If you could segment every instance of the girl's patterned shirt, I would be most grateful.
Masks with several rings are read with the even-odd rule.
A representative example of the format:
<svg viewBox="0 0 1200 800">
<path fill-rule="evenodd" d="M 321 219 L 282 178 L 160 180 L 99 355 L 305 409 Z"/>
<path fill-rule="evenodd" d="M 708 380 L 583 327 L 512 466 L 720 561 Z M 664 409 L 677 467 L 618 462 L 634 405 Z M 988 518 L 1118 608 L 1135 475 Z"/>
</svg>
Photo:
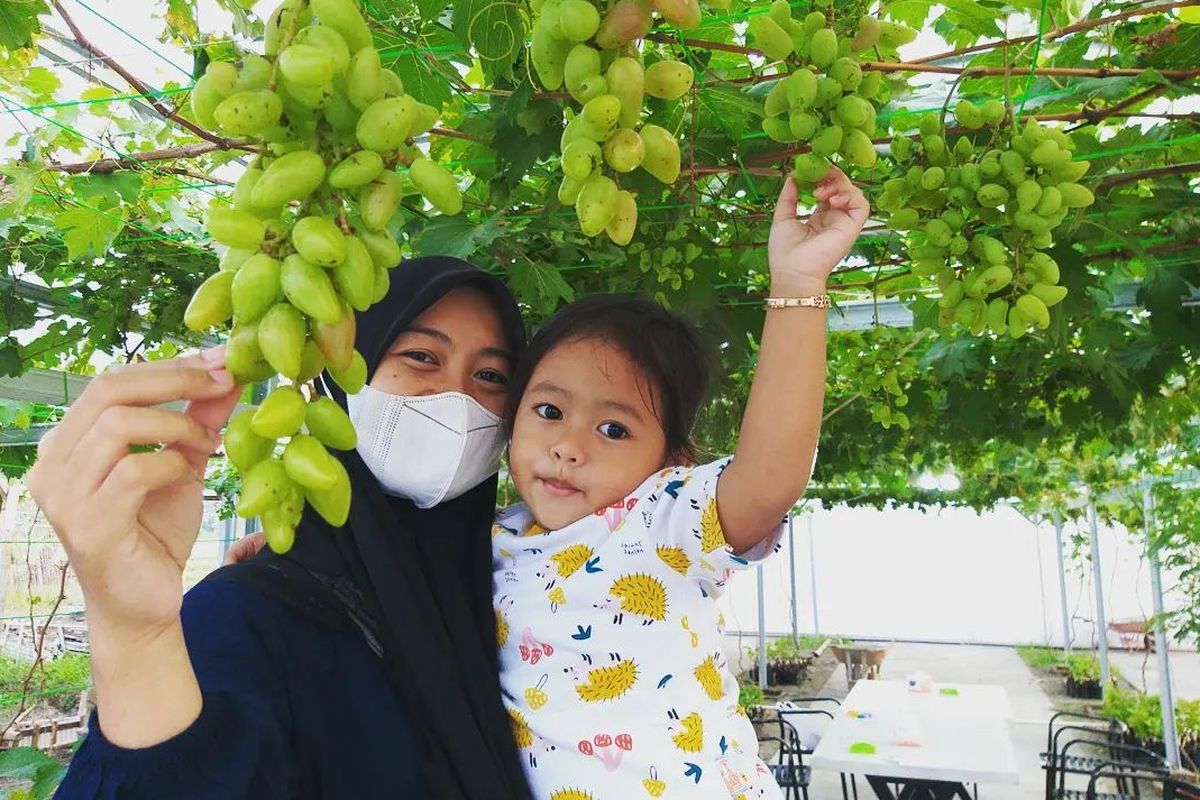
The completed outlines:
<svg viewBox="0 0 1200 800">
<path fill-rule="evenodd" d="M 526 507 L 518 505 L 501 512 L 493 531 L 494 596 L 504 698 L 535 798 L 558 800 L 627 800 L 640 797 L 734 798 L 781 798 L 781 793 L 759 756 L 754 728 L 738 704 L 738 686 L 723 652 L 724 621 L 715 601 L 732 573 L 762 560 L 779 549 L 784 527 L 740 557 L 727 545 L 717 515 L 716 484 L 729 459 L 698 467 L 669 469 L 653 475 L 626 499 L 555 532 L 538 527 Z"/>
</svg>

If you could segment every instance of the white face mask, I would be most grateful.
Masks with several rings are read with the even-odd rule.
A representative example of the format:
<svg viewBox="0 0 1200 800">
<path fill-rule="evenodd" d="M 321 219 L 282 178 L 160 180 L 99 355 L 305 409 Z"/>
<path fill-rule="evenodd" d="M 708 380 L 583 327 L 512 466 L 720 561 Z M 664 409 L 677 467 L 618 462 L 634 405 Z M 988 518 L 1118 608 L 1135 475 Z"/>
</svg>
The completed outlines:
<svg viewBox="0 0 1200 800">
<path fill-rule="evenodd" d="M 367 385 L 356 395 L 348 396 L 348 413 L 358 435 L 357 452 L 388 493 L 411 500 L 419 508 L 429 508 L 460 496 L 497 471 L 506 439 L 501 420 L 468 395 L 454 391 L 425 396 L 405 396 L 389 394 Z"/>
</svg>

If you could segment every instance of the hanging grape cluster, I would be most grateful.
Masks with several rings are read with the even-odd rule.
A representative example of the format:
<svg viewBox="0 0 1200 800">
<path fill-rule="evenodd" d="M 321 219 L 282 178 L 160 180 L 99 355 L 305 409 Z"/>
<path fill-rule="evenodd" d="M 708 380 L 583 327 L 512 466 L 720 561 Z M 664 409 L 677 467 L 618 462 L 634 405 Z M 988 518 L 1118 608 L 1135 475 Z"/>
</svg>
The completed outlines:
<svg viewBox="0 0 1200 800">
<path fill-rule="evenodd" d="M 236 513 L 244 517 L 260 516 L 271 548 L 286 553 L 306 502 L 334 527 L 345 524 L 351 489 L 344 466 L 328 450 L 353 450 L 357 437 L 347 415 L 334 400 L 302 388 L 325 369 L 348 395 L 359 392 L 367 378 L 367 364 L 355 348 L 355 311 L 364 311 L 389 291 L 389 269 L 399 264 L 402 252 L 387 228 L 407 189 L 398 168 L 404 167 L 411 185 L 439 212 L 456 215 L 463 205 L 454 175 L 422 154 L 411 141 L 433 128 L 438 111 L 410 97 L 396 73 L 383 68 L 366 22 L 353 0 L 286 0 L 267 19 L 263 55 L 245 52 L 236 63 L 212 62 L 193 88 L 190 107 L 199 123 L 228 135 L 251 138 L 263 148 L 235 185 L 231 203 L 216 201 L 206 210 L 205 227 L 214 240 L 228 248 L 217 271 L 199 287 L 185 312 L 185 324 L 198 333 L 231 322 L 226 355 L 226 366 L 241 385 L 266 380 L 278 374 L 291 382 L 273 389 L 258 408 L 242 412 L 231 421 L 225 433 L 225 451 L 244 479 Z"/>
<path fill-rule="evenodd" d="M 1066 297 L 1057 262 L 1043 250 L 1053 246 L 1053 233 L 1072 210 L 1087 207 L 1095 201 L 1090 190 L 1076 182 L 1087 172 L 1089 163 L 1072 160 L 1073 140 L 1064 131 L 1029 120 L 1020 129 L 1012 124 L 1009 110 L 1001 100 L 990 100 L 978 106 L 966 99 L 955 106 L 956 122 L 969 132 L 948 146 L 945 129 L 938 117 L 930 116 L 921 121 L 919 141 L 899 136 L 891 142 L 891 152 L 903 173 L 886 181 L 876 207 L 890 213 L 889 228 L 906 232 L 914 274 L 935 278 L 941 291 L 939 323 L 944 326 L 957 323 L 977 335 L 988 329 L 1020 338 L 1033 327 L 1044 329 L 1050 325 L 1050 309 Z"/>
<path fill-rule="evenodd" d="M 763 131 L 773 140 L 788 144 L 808 144 L 809 151 L 795 156 L 792 174 L 801 186 L 810 187 L 827 175 L 833 157 L 838 156 L 845 164 L 869 168 L 875 164 L 876 154 L 872 140 L 876 127 L 876 109 L 873 101 L 883 93 L 884 83 L 881 72 L 863 70 L 857 55 L 878 45 L 893 49 L 915 38 L 913 29 L 869 16 L 860 17 L 854 37 L 839 36 L 823 12 L 814 10 L 801 20 L 793 19 L 791 5 L 785 0 L 774 0 L 768 13 L 752 17 L 747 25 L 751 44 L 771 59 L 798 65 L 792 72 L 774 83 L 764 101 Z"/>
<path fill-rule="evenodd" d="M 578 106 L 567 109 L 568 121 L 560 140 L 562 179 L 557 195 L 561 203 L 574 205 L 581 231 L 591 238 L 603 233 L 620 246 L 630 242 L 637 226 L 638 209 L 635 195 L 619 186 L 620 177 L 640 168 L 665 184 L 673 184 L 680 174 L 681 156 L 677 140 L 666 128 L 640 122 L 646 96 L 672 100 L 684 96 L 693 86 L 694 74 L 690 66 L 675 60 L 660 60 L 644 67 L 639 43 L 653 25 L 653 11 L 670 23 L 685 29 L 697 26 L 701 14 L 696 0 L 618 0 L 602 14 L 590 0 L 544 0 L 535 6 L 537 13 L 529 55 L 541 83 L 548 90 L 566 89 Z"/>
</svg>

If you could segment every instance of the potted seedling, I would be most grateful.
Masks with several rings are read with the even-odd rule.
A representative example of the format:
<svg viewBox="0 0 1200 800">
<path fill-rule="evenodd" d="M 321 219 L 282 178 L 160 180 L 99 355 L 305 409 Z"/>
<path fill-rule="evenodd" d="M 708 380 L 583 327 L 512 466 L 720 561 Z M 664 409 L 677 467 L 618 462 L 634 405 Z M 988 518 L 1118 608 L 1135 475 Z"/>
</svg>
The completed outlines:
<svg viewBox="0 0 1200 800">
<path fill-rule="evenodd" d="M 1101 699 L 1102 693 L 1100 663 L 1093 655 L 1071 654 L 1066 660 L 1067 676 L 1067 693 L 1070 697 L 1082 699 Z"/>
</svg>

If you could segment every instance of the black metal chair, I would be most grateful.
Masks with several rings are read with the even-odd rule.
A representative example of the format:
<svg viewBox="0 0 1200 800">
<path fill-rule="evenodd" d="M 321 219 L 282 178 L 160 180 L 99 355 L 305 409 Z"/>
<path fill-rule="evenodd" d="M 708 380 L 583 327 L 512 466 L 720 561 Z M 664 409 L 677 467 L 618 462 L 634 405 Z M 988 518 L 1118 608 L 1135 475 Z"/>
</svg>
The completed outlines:
<svg viewBox="0 0 1200 800">
<path fill-rule="evenodd" d="M 1142 797 L 1142 780 L 1145 772 L 1168 777 L 1171 771 L 1162 757 L 1144 748 L 1133 745 L 1112 742 L 1102 743 L 1102 747 L 1108 752 L 1107 757 L 1073 755 L 1070 751 L 1073 744 L 1096 747 L 1098 743 L 1094 740 L 1084 739 L 1070 739 L 1065 742 L 1060 753 L 1060 767 L 1057 771 L 1057 785 L 1054 792 L 1054 800 L 1081 800 L 1088 792 L 1066 787 L 1067 775 L 1089 775 L 1089 786 L 1094 788 L 1097 770 L 1108 769 L 1105 776 L 1113 780 L 1116 791 L 1106 794 L 1106 800 L 1119 800 Z"/>
<path fill-rule="evenodd" d="M 826 703 L 831 704 L 836 708 L 840 708 L 842 702 L 837 698 L 825 696 L 799 696 L 784 698 L 777 702 L 776 710 L 782 719 L 791 716 L 807 716 L 826 717 L 831 721 L 835 718 L 835 714 L 828 710 L 798 705 L 802 703 Z M 839 773 L 843 796 L 843 800 L 850 800 L 850 793 L 847 786 L 847 773 Z M 799 738 L 801 749 L 801 755 L 812 755 L 816 748 L 805 747 L 804 736 Z M 855 777 L 851 772 L 849 785 L 853 793 L 854 800 L 858 800 L 858 795 Z"/>
<path fill-rule="evenodd" d="M 1127 800 L 1131 798 L 1159 797 L 1163 800 L 1200 800 L 1200 786 L 1172 775 L 1168 767 L 1158 768 L 1109 760 L 1092 771 L 1086 789 L 1077 795 L 1082 800 Z M 1123 785 L 1131 787 L 1131 792 L 1106 793 L 1098 791 L 1098 782 L 1102 779 L 1110 779 L 1119 786 Z M 1146 788 L 1159 788 L 1155 794 L 1147 794 L 1142 791 Z"/>
<path fill-rule="evenodd" d="M 795 727 L 781 718 L 752 720 L 759 743 L 774 742 L 778 747 L 774 759 L 766 764 L 776 782 L 784 791 L 784 796 L 793 800 L 809 800 L 808 790 L 811 780 L 811 768 L 804 764 L 800 739 Z"/>
<path fill-rule="evenodd" d="M 1096 756 L 1074 755 L 1064 760 L 1061 749 L 1065 732 L 1073 739 L 1092 739 L 1101 751 L 1109 744 L 1125 744 L 1128 740 L 1128 728 L 1120 721 L 1107 717 L 1075 712 L 1065 711 L 1053 714 L 1048 723 L 1046 749 L 1040 753 L 1041 766 L 1045 773 L 1045 800 L 1052 800 L 1062 774 L 1088 774 L 1103 760 Z M 1114 752 L 1109 752 L 1107 759 L 1122 760 Z"/>
<path fill-rule="evenodd" d="M 1117 720 L 1072 712 L 1062 712 L 1051 718 L 1048 728 L 1048 748 L 1042 755 L 1042 765 L 1046 775 L 1046 800 L 1141 800 L 1146 794 L 1147 782 L 1169 779 L 1171 771 L 1162 756 L 1129 742 L 1128 728 Z M 1070 776 L 1086 776 L 1088 780 L 1084 789 L 1068 786 Z M 1097 785 L 1101 778 L 1112 781 L 1113 791 L 1099 792 Z"/>
</svg>

